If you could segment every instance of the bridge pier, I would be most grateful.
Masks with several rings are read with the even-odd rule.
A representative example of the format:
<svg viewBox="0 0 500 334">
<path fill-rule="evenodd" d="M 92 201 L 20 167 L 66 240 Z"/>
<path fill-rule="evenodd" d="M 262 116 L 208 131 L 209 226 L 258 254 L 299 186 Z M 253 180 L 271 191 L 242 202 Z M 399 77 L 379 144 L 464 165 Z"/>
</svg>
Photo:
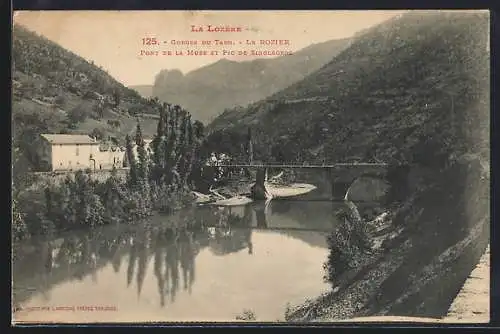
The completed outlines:
<svg viewBox="0 0 500 334">
<path fill-rule="evenodd" d="M 254 184 L 251 188 L 251 197 L 255 200 L 266 200 L 270 197 L 269 196 L 268 192 L 265 186 L 265 182 L 267 170 L 266 166 L 262 168 L 258 168 L 257 170 L 255 183 Z"/>
</svg>

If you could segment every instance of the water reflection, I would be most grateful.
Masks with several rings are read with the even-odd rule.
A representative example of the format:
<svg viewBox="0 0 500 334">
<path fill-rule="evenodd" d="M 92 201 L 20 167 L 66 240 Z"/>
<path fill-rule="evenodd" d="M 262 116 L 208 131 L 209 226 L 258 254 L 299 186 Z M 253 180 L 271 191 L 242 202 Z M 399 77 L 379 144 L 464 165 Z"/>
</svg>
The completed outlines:
<svg viewBox="0 0 500 334">
<path fill-rule="evenodd" d="M 147 222 L 141 222 L 134 226 L 117 225 L 104 227 L 85 232 L 71 233 L 56 239 L 35 241 L 29 245 L 20 246 L 14 249 L 15 257 L 13 264 L 13 298 L 16 305 L 25 304 L 40 294 L 46 303 L 59 302 L 51 299 L 51 292 L 63 283 L 73 281 L 85 283 L 88 277 L 93 285 L 110 284 L 97 274 L 108 266 L 114 273 L 125 276 L 127 289 L 134 288 L 136 296 L 140 299 L 146 286 L 145 282 L 148 274 L 155 278 L 158 297 L 157 304 L 160 308 L 175 302 L 182 289 L 191 295 L 196 281 L 196 261 L 201 251 L 205 249 L 218 258 L 243 252 L 249 257 L 254 257 L 256 249 L 253 240 L 255 229 L 278 229 L 273 234 L 300 241 L 299 247 L 320 247 L 320 256 L 308 257 L 304 248 L 304 261 L 313 262 L 319 277 L 317 282 L 307 282 L 307 289 L 321 290 L 325 286 L 321 280 L 321 266 L 326 257 L 326 233 L 303 231 L 309 228 L 322 227 L 325 231 L 334 227 L 331 217 L 332 203 L 321 202 L 288 204 L 277 202 L 269 205 L 259 203 L 240 207 L 224 208 L 207 207 L 182 211 L 173 216 L 159 216 Z M 273 252 L 288 269 L 303 274 L 299 264 L 296 269 L 288 257 L 296 255 L 279 252 L 281 247 L 279 243 L 271 244 L 261 242 L 259 247 L 265 246 L 257 262 L 252 262 L 257 276 L 262 262 L 269 261 L 269 252 Z M 222 272 L 212 271 L 212 276 L 221 278 Z M 241 284 L 236 277 L 231 277 L 235 284 Z M 296 291 L 286 291 L 286 294 L 301 293 Z M 289 302 L 285 296 L 281 304 Z M 281 275 L 269 271 L 268 275 Z M 241 294 L 253 294 L 243 290 Z M 325 217 L 320 217 L 325 210 Z M 203 261 L 208 261 L 205 254 Z M 311 211 L 316 215 L 311 217 Z M 310 297 L 308 293 L 303 298 Z"/>
<path fill-rule="evenodd" d="M 209 228 L 210 236 L 209 247 L 213 254 L 218 255 L 224 255 L 230 253 L 237 252 L 245 248 L 248 248 L 248 254 L 253 254 L 253 247 L 251 239 L 252 231 L 250 228 L 252 221 L 252 205 L 246 205 L 243 209 L 242 217 L 230 207 L 223 207 L 213 210 L 218 217 L 217 226 Z"/>
</svg>

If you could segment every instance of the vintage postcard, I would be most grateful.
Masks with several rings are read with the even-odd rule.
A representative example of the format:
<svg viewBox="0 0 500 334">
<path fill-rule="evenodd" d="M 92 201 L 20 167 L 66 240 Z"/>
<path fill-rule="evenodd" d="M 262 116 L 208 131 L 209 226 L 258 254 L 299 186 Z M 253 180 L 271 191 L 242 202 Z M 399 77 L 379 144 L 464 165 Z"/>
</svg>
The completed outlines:
<svg viewBox="0 0 500 334">
<path fill-rule="evenodd" d="M 55 323 L 290 322 L 380 322 L 489 323 L 490 139 L 490 88 L 489 11 L 419 11 L 19 11 L 13 13 L 12 66 L 12 141 L 13 163 L 12 210 L 12 324 Z"/>
</svg>

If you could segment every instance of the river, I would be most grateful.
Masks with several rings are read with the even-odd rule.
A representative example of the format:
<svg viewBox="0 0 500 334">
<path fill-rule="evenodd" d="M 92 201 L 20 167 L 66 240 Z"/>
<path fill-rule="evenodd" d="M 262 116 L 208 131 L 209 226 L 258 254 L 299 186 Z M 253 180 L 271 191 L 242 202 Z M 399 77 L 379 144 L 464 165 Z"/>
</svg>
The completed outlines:
<svg viewBox="0 0 500 334">
<path fill-rule="evenodd" d="M 329 321 L 370 316 L 403 316 L 440 318 L 446 315 L 453 300 L 489 243 L 489 180 L 484 180 L 481 170 L 468 163 L 458 163 L 429 181 L 422 183 L 420 190 L 391 210 L 382 203 L 356 201 L 354 211 L 352 203 L 330 199 L 328 182 L 304 179 L 298 181 L 317 184 L 318 188 L 301 199 L 258 202 L 238 207 L 199 206 L 185 209 L 170 215 L 159 215 L 131 224 L 110 225 L 83 231 L 74 231 L 52 238 L 34 238 L 13 248 L 13 278 L 14 322 L 129 322 L 234 321 L 238 318 L 261 321 Z M 381 211 L 389 213 L 389 219 L 377 221 Z M 324 276 L 328 273 L 331 284 L 325 283 Z M 356 192 L 369 193 L 368 189 L 361 188 Z M 465 186 L 456 180 L 467 179 Z M 292 310 L 286 313 L 288 304 Z M 328 261 L 327 271 L 323 266 Z M 328 243 L 327 236 L 333 236 Z"/>
<path fill-rule="evenodd" d="M 231 208 L 202 207 L 186 209 L 169 216 L 157 215 L 146 221 L 131 225 L 112 225 L 92 230 L 72 232 L 56 238 L 35 239 L 14 249 L 13 272 L 13 299 L 17 309 L 13 317 L 16 322 L 50 321 L 65 322 L 160 322 L 183 321 L 233 321 L 246 310 L 250 310 L 259 321 L 282 321 L 288 303 L 295 305 L 328 291 L 329 286 L 324 280 L 323 263 L 327 260 L 328 250 L 325 237 L 337 226 L 334 212 L 340 204 L 328 201 L 271 201 L 267 206 L 263 203 Z"/>
</svg>

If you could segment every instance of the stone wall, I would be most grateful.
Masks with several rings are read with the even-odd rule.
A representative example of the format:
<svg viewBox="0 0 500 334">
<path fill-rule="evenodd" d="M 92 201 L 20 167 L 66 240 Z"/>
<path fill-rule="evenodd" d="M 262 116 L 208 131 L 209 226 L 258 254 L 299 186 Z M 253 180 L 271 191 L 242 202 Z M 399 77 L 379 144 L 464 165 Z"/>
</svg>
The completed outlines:
<svg viewBox="0 0 500 334">
<path fill-rule="evenodd" d="M 49 182 L 54 182 L 58 183 L 63 181 L 68 175 L 74 177 L 76 171 L 66 171 L 64 172 L 42 172 L 32 173 L 32 177 L 34 178 L 33 187 L 36 187 L 45 184 Z M 93 180 L 97 180 L 103 182 L 107 180 L 111 175 L 111 170 L 95 170 L 97 171 L 92 171 L 90 175 Z M 117 169 L 117 176 L 124 179 L 127 175 L 128 169 L 126 168 Z"/>
</svg>

